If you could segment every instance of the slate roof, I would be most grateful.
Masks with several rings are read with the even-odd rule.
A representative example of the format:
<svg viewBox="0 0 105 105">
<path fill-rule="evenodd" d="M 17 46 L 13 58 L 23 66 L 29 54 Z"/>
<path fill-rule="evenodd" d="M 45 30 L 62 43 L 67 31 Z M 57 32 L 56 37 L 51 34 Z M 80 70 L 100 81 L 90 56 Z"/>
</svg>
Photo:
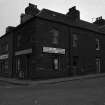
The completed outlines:
<svg viewBox="0 0 105 105">
<path fill-rule="evenodd" d="M 45 19 L 52 20 L 56 22 L 60 22 L 66 24 L 70 21 L 71 24 L 72 21 L 64 14 L 56 12 L 46 9 L 42 9 L 40 13 L 36 15 L 38 16 L 36 17 L 40 17 Z"/>
<path fill-rule="evenodd" d="M 46 9 L 42 9 L 38 14 L 29 20 L 22 24 L 20 24 L 13 30 L 12 31 L 16 30 L 20 27 L 25 25 L 29 22 L 34 20 L 32 19 L 39 18 L 46 19 L 50 21 L 57 22 L 61 23 L 62 24 L 68 25 L 74 27 L 85 29 L 93 31 L 100 33 L 105 34 L 105 32 L 101 32 L 97 26 L 97 25 L 87 22 L 83 20 L 78 19 L 78 21 L 75 21 L 75 19 L 69 17 L 64 14 L 56 12 Z"/>
<path fill-rule="evenodd" d="M 52 20 L 56 22 L 61 22 L 61 23 L 75 27 L 77 27 L 90 30 L 93 31 L 100 32 L 98 29 L 97 25 L 90 23 L 80 19 L 80 21 L 78 18 L 78 21 L 76 21 L 69 17 L 64 14 L 59 13 L 57 12 L 51 11 L 47 9 L 43 9 L 38 15 L 37 13 L 37 17 L 40 17 L 45 19 Z"/>
<path fill-rule="evenodd" d="M 98 28 L 100 31 L 105 33 L 105 25 L 101 25 L 103 26 L 98 26 Z"/>
<path fill-rule="evenodd" d="M 83 20 L 79 20 L 81 21 L 76 22 L 76 26 L 90 30 L 97 31 L 98 31 L 98 29 L 97 25 L 87 22 Z"/>
</svg>

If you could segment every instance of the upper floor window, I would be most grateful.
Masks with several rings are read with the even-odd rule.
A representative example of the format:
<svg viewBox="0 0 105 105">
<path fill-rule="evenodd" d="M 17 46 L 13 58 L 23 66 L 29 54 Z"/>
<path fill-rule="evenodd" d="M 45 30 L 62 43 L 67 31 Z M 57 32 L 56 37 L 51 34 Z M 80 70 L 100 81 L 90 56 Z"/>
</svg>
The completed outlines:
<svg viewBox="0 0 105 105">
<path fill-rule="evenodd" d="M 8 44 L 6 44 L 5 50 L 8 51 Z"/>
<path fill-rule="evenodd" d="M 77 34 L 73 34 L 73 47 L 77 47 L 78 45 L 78 39 Z"/>
<path fill-rule="evenodd" d="M 8 51 L 8 44 L 4 44 L 6 43 L 2 44 L 1 45 L 1 50 L 4 51 Z"/>
<path fill-rule="evenodd" d="M 8 61 L 7 59 L 4 63 L 5 67 L 4 65 L 6 71 L 8 68 Z"/>
<path fill-rule="evenodd" d="M 100 50 L 100 42 L 98 38 L 96 38 L 96 50 Z"/>
<path fill-rule="evenodd" d="M 20 47 L 21 43 L 21 35 L 17 35 L 17 47 Z"/>
<path fill-rule="evenodd" d="M 50 32 L 52 36 L 52 43 L 54 44 L 58 44 L 59 31 L 56 29 L 52 29 Z"/>
</svg>

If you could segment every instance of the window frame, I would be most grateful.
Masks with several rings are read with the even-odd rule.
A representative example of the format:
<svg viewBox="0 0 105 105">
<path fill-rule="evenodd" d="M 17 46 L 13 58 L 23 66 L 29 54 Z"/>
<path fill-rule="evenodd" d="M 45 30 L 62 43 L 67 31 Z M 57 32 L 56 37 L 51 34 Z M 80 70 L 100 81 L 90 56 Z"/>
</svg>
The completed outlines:
<svg viewBox="0 0 105 105">
<path fill-rule="evenodd" d="M 99 51 L 100 49 L 100 41 L 97 37 L 96 39 L 96 50 Z"/>
<path fill-rule="evenodd" d="M 72 45 L 75 49 L 76 48 L 78 47 L 78 38 L 76 33 L 72 34 Z"/>
</svg>

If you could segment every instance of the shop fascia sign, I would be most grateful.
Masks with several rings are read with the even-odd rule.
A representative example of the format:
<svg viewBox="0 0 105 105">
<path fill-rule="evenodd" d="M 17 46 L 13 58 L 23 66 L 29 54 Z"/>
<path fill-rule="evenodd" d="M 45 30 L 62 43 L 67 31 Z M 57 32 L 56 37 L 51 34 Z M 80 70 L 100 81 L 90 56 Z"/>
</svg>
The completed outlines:
<svg viewBox="0 0 105 105">
<path fill-rule="evenodd" d="M 43 52 L 50 53 L 54 53 L 65 54 L 65 49 L 59 48 L 47 47 L 43 47 Z"/>
<path fill-rule="evenodd" d="M 28 49 L 22 50 L 15 52 L 15 55 L 19 55 L 32 53 L 32 48 Z"/>
<path fill-rule="evenodd" d="M 8 54 L 2 54 L 4 55 L 0 55 L 0 59 L 7 59 L 8 58 Z"/>
</svg>

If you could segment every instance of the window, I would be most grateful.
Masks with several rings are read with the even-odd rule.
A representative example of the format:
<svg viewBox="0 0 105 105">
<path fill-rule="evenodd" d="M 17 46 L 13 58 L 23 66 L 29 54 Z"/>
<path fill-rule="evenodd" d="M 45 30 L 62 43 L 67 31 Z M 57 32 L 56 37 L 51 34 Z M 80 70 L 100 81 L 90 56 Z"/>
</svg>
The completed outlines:
<svg viewBox="0 0 105 105">
<path fill-rule="evenodd" d="M 72 65 L 72 71 L 73 75 L 77 75 L 78 71 L 79 58 L 79 56 L 73 56 Z"/>
<path fill-rule="evenodd" d="M 96 72 L 99 73 L 100 73 L 100 58 L 96 58 Z"/>
<path fill-rule="evenodd" d="M 53 38 L 52 39 L 52 43 L 54 44 L 58 44 L 58 40 L 59 32 L 57 29 L 52 29 L 50 32 Z"/>
<path fill-rule="evenodd" d="M 100 50 L 100 44 L 99 39 L 96 38 L 96 50 Z"/>
<path fill-rule="evenodd" d="M 20 69 L 20 60 L 19 56 L 16 60 L 16 73 L 18 73 Z"/>
<path fill-rule="evenodd" d="M 79 57 L 77 56 L 73 56 L 73 66 L 77 66 L 79 62 Z"/>
<path fill-rule="evenodd" d="M 56 57 L 54 60 L 54 69 L 57 70 L 58 70 L 58 59 Z"/>
<path fill-rule="evenodd" d="M 55 56 L 57 55 L 53 56 L 52 57 L 53 69 L 55 70 L 59 70 L 59 56 Z"/>
<path fill-rule="evenodd" d="M 17 47 L 20 47 L 21 43 L 21 36 L 19 35 L 17 35 Z"/>
<path fill-rule="evenodd" d="M 78 38 L 76 34 L 73 34 L 73 47 L 77 47 L 78 45 Z"/>
<path fill-rule="evenodd" d="M 6 44 L 5 50 L 8 51 L 8 44 Z"/>
<path fill-rule="evenodd" d="M 8 44 L 7 43 L 3 43 L 2 45 L 1 43 L 1 50 L 4 51 L 8 51 Z"/>
<path fill-rule="evenodd" d="M 5 71 L 3 72 L 8 73 L 8 60 L 5 60 L 4 63 L 4 69 Z"/>
<path fill-rule="evenodd" d="M 18 57 L 17 66 L 18 72 L 20 69 L 20 59 Z"/>
<path fill-rule="evenodd" d="M 8 69 L 8 61 L 6 59 L 5 64 L 5 69 Z"/>
</svg>

